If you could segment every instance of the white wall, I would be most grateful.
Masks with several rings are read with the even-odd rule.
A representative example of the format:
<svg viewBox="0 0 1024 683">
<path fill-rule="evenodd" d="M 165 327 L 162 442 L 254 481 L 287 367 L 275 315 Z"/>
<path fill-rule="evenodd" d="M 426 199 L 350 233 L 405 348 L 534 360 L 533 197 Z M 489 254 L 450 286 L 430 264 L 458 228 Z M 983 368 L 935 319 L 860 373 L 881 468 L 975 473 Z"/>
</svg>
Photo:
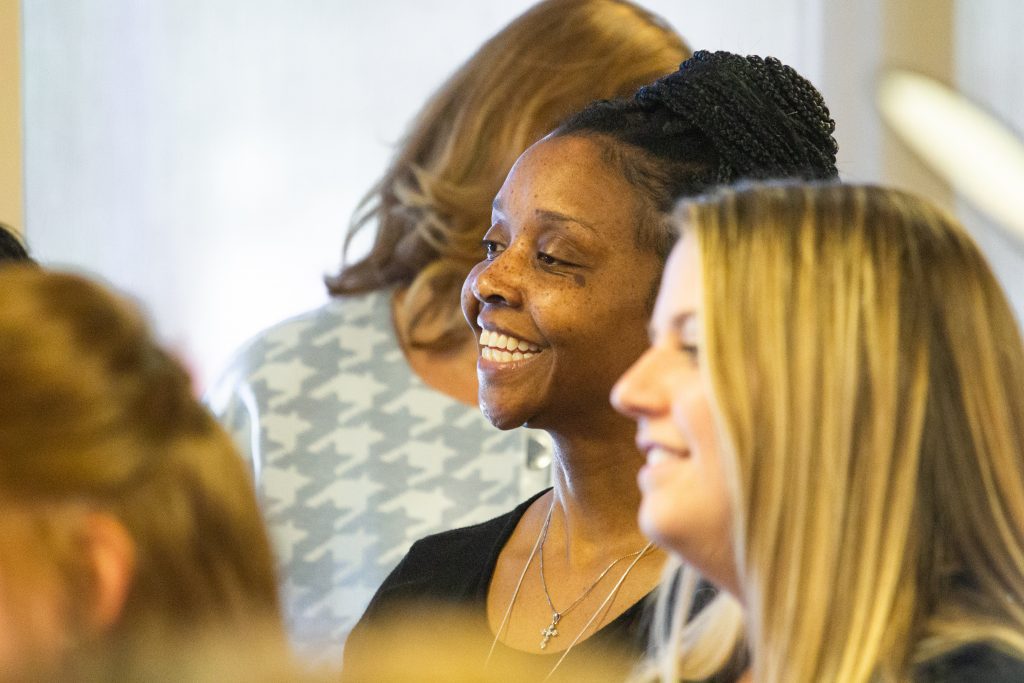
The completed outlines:
<svg viewBox="0 0 1024 683">
<path fill-rule="evenodd" d="M 190 358 L 202 383 L 210 381 L 235 347 L 259 329 L 324 301 L 321 275 L 337 267 L 345 225 L 356 202 L 383 169 L 392 145 L 424 98 L 487 37 L 530 4 L 527 0 L 378 0 L 369 3 L 350 0 L 31 0 L 23 3 L 26 134 L 26 220 L 29 242 L 40 259 L 97 273 L 145 301 L 164 338 Z M 712 3 L 683 0 L 652 0 L 642 4 L 663 15 L 696 47 L 776 55 L 828 89 L 822 57 L 825 44 L 823 0 L 722 0 Z M 833 108 L 843 130 L 843 112 Z"/>
<path fill-rule="evenodd" d="M 956 24 L 957 84 L 963 93 L 1000 119 L 1024 140 L 1024 5 L 1019 0 L 971 0 L 956 4 Z M 967 206 L 962 205 L 960 212 L 966 224 L 987 254 L 1016 309 L 1019 322 L 1024 323 L 1024 242 L 1010 238 L 1008 233 Z"/>
</svg>

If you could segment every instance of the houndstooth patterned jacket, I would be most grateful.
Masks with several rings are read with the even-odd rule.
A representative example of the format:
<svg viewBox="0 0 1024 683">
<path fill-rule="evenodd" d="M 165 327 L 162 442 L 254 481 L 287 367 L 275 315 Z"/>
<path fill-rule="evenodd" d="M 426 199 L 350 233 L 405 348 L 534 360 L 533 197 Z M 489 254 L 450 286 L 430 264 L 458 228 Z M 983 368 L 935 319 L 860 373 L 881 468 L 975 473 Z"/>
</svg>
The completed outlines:
<svg viewBox="0 0 1024 683">
<path fill-rule="evenodd" d="M 301 655 L 316 663 L 338 663 L 346 637 L 377 588 L 414 541 L 426 535 L 483 521 L 505 512 L 549 484 L 550 449 L 545 434 L 524 429 L 502 432 L 491 426 L 480 412 L 426 386 L 410 369 L 392 330 L 389 291 L 333 300 L 319 309 L 274 326 L 248 343 L 206 398 L 251 465 L 256 486 L 279 560 L 286 617 L 293 642 Z"/>
</svg>

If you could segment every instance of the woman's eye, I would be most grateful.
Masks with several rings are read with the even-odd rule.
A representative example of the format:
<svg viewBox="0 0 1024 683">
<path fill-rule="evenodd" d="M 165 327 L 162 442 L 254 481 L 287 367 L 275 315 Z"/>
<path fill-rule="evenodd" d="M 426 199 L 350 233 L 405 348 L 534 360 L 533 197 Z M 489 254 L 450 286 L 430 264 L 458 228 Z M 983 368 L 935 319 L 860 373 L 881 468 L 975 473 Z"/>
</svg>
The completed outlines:
<svg viewBox="0 0 1024 683">
<path fill-rule="evenodd" d="M 573 264 L 557 258 L 545 252 L 537 251 L 537 259 L 542 263 L 549 266 L 558 265 L 563 265 L 567 266 Z"/>
<path fill-rule="evenodd" d="M 699 352 L 699 348 L 697 345 L 689 344 L 680 344 L 680 348 L 685 354 L 689 356 L 691 360 L 695 363 L 699 360 L 700 353 Z"/>
<path fill-rule="evenodd" d="M 501 245 L 495 241 L 485 239 L 481 241 L 485 252 L 485 256 L 487 260 L 492 260 L 501 253 L 502 249 Z"/>
</svg>

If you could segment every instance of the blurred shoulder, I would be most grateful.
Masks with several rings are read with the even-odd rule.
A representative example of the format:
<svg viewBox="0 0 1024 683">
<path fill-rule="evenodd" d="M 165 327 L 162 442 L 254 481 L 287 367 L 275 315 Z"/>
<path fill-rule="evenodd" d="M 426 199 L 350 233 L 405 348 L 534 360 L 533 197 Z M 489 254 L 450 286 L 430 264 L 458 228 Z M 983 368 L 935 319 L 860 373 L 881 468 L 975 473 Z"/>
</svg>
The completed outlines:
<svg viewBox="0 0 1024 683">
<path fill-rule="evenodd" d="M 1024 681 L 1024 655 L 983 642 L 967 644 L 929 660 L 919 665 L 914 677 L 915 683 L 958 683 L 972 681 L 984 681 L 988 683 L 1007 683 Z"/>
<path fill-rule="evenodd" d="M 357 296 L 335 298 L 319 307 L 279 322 L 263 330 L 243 345 L 235 355 L 235 361 L 258 357 L 272 350 L 324 342 L 320 336 L 327 334 L 336 335 L 351 328 L 362 334 L 377 331 L 392 334 L 392 328 L 389 292 L 373 292 Z"/>
<path fill-rule="evenodd" d="M 440 560 L 446 564 L 457 558 L 466 558 L 472 563 L 480 557 L 493 551 L 495 544 L 507 540 L 510 527 L 514 527 L 522 515 L 518 507 L 514 510 L 481 523 L 429 535 L 415 542 L 407 553 L 407 563 L 410 568 L 425 569 L 434 565 Z"/>
<path fill-rule="evenodd" d="M 244 343 L 232 356 L 225 369 L 207 392 L 206 401 L 217 412 L 217 406 L 225 403 L 239 386 L 246 384 L 267 365 L 302 362 L 312 352 L 323 362 L 326 356 L 339 360 L 354 352 L 349 347 L 361 347 L 392 343 L 394 336 L 391 320 L 389 290 L 356 296 L 335 298 L 319 307 L 279 322 L 263 330 Z"/>
<path fill-rule="evenodd" d="M 465 581 L 473 581 L 479 576 L 489 574 L 497 557 L 526 511 L 533 502 L 546 493 L 545 489 L 516 506 L 513 510 L 483 522 L 426 536 L 413 544 L 400 564 L 382 587 L 382 591 L 397 586 L 417 585 L 429 592 L 428 586 L 438 582 L 439 587 L 452 583 L 460 585 Z"/>
</svg>

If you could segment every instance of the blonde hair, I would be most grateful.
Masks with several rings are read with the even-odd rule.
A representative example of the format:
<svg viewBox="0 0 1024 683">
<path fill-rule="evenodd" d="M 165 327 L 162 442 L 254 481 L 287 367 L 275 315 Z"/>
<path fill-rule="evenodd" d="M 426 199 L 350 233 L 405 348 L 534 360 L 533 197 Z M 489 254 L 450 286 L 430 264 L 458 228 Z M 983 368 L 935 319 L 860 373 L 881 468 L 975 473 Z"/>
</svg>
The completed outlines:
<svg viewBox="0 0 1024 683">
<path fill-rule="evenodd" d="M 156 344 L 136 309 L 85 278 L 13 265 L 0 271 L 0 496 L 5 518 L 14 511 L 33 521 L 36 555 L 46 554 L 51 567 L 58 568 L 72 613 L 91 599 L 89 570 L 75 536 L 75 510 L 96 510 L 113 516 L 126 530 L 134 545 L 134 570 L 123 609 L 111 633 L 96 637 L 117 642 L 126 653 L 134 641 L 159 642 L 200 627 L 227 626 L 245 629 L 256 620 L 281 626 L 277 587 L 271 551 L 248 474 L 227 435 L 194 397 L 186 371 Z M 4 553 L 5 570 L 23 561 L 9 546 Z"/>
<path fill-rule="evenodd" d="M 915 664 L 968 642 L 985 642 L 1022 656 L 1024 643 L 1024 345 L 1011 309 L 978 248 L 954 219 L 906 193 L 866 186 L 784 184 L 726 190 L 683 206 L 680 223 L 697 235 L 704 273 L 704 358 L 734 489 L 736 551 L 755 680 L 768 682 L 908 680 Z"/>
<path fill-rule="evenodd" d="M 357 294 L 396 285 L 409 287 L 403 303 L 409 325 L 398 333 L 413 346 L 444 350 L 465 335 L 465 324 L 459 304 L 459 291 L 471 267 L 481 259 L 480 241 L 489 224 L 491 203 L 518 155 L 569 116 L 593 100 L 628 95 L 641 86 L 675 69 L 691 52 L 680 37 L 658 17 L 625 0 L 545 0 L 527 11 L 489 40 L 442 86 L 419 114 L 385 174 L 363 200 L 354 216 L 345 244 L 346 260 L 354 235 L 375 221 L 377 233 L 371 253 L 326 280 L 331 295 Z M 443 330 L 438 336 L 425 333 L 428 322 L 431 330 Z"/>
</svg>

